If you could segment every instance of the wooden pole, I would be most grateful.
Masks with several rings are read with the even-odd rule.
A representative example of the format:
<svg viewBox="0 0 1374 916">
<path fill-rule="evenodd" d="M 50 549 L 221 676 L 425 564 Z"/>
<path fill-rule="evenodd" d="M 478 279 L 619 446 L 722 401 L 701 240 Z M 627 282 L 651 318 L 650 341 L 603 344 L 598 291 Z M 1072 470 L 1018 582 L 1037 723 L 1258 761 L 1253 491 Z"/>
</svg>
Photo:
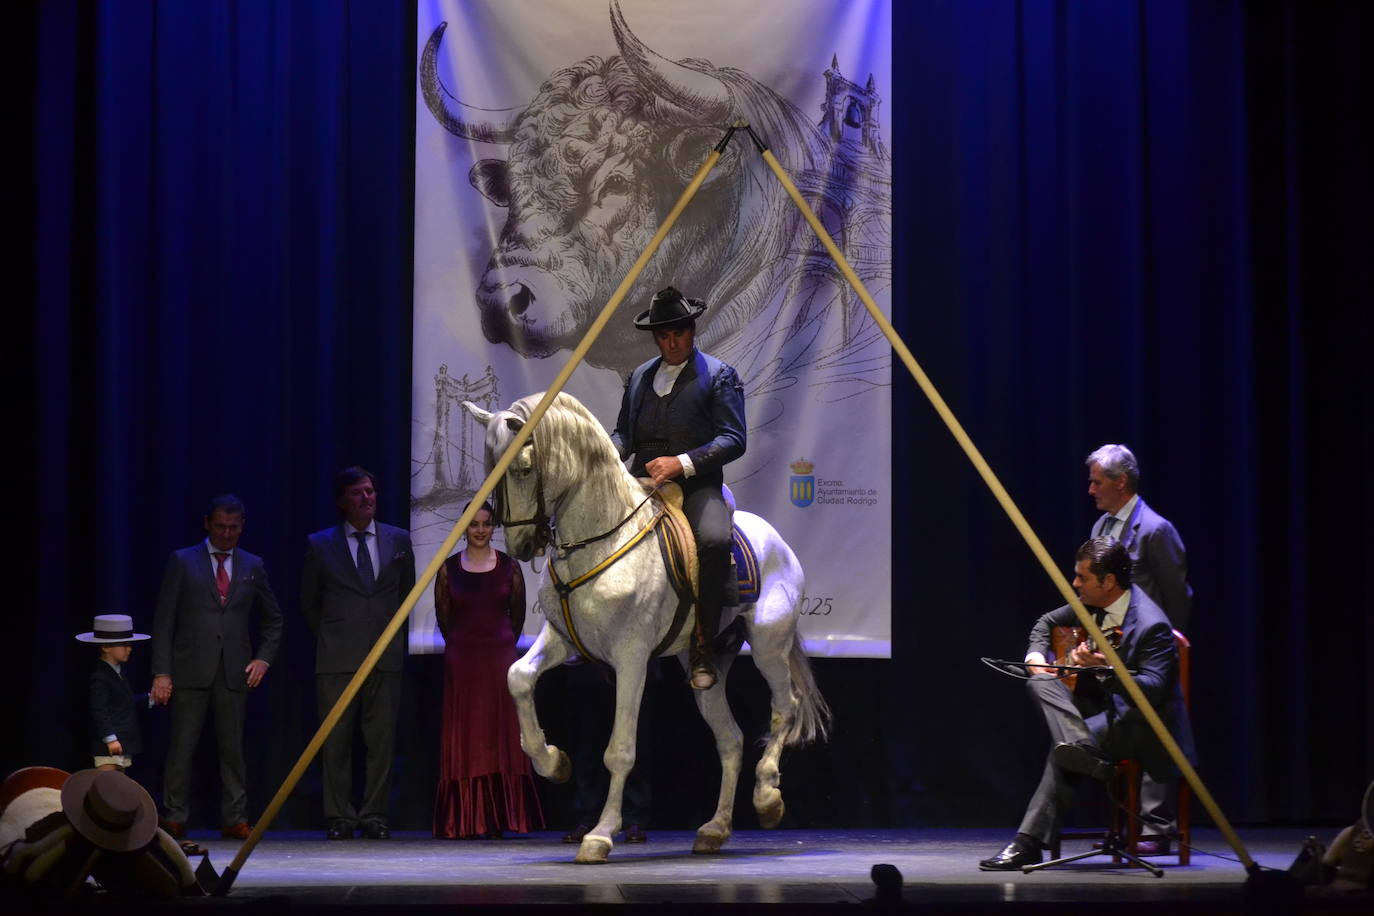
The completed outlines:
<svg viewBox="0 0 1374 916">
<path fill-rule="evenodd" d="M 1134 703 L 1140 711 L 1230 845 L 1249 870 L 1256 864 L 1229 822 L 1137 684 L 1057 566 L 1012 499 L 921 367 L 874 300 L 847 260 L 776 158 L 753 130 L 746 128 L 762 156 L 833 259 L 901 359 L 1055 585 L 1106 657 Z"/>
<path fill-rule="evenodd" d="M 470 522 L 530 436 L 546 411 L 627 295 L 637 278 L 716 164 L 740 124 L 729 128 L 724 137 L 708 156 L 646 247 L 611 296 L 549 388 L 474 495 L 467 509 L 461 516 L 350 681 L 287 776 L 233 860 L 224 872 L 215 894 L 220 897 L 228 893 L 243 865 L 291 793 L 390 642 L 407 619 L 419 597 L 428 586 Z"/>
</svg>

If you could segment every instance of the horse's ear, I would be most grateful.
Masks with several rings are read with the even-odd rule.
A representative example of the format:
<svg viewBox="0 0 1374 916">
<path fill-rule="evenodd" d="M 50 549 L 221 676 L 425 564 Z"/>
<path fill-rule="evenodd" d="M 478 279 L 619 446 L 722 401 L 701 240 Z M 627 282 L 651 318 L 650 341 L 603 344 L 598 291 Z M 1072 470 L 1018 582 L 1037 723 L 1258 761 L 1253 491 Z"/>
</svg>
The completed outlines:
<svg viewBox="0 0 1374 916">
<path fill-rule="evenodd" d="M 517 432 L 524 426 L 524 421 L 518 417 L 512 416 L 508 416 L 505 421 L 507 429 L 511 432 Z"/>
<path fill-rule="evenodd" d="M 488 425 L 493 415 L 492 413 L 481 408 L 472 402 L 468 401 L 463 401 L 462 406 L 479 422 L 485 426 Z"/>
</svg>

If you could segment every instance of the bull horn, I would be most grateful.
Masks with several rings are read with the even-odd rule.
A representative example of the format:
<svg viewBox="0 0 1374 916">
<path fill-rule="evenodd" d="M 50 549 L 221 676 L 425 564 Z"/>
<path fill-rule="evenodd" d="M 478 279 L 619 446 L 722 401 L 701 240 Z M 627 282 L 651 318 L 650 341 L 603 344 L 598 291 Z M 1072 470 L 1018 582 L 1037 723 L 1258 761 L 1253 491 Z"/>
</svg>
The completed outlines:
<svg viewBox="0 0 1374 916">
<path fill-rule="evenodd" d="M 733 104 L 728 87 L 718 78 L 667 59 L 650 49 L 629 29 L 617 0 L 611 0 L 610 10 L 612 28 L 622 57 L 641 83 L 658 97 L 699 118 L 702 124 L 725 124 L 731 120 Z"/>
<path fill-rule="evenodd" d="M 421 56 L 419 75 L 424 99 L 433 116 L 447 130 L 457 136 L 480 142 L 508 144 L 515 138 L 511 125 L 519 109 L 486 110 L 472 107 L 455 98 L 443 85 L 438 75 L 436 54 L 448 22 L 441 22 L 430 36 Z M 498 116 L 498 120 L 488 120 L 494 115 Z"/>
</svg>

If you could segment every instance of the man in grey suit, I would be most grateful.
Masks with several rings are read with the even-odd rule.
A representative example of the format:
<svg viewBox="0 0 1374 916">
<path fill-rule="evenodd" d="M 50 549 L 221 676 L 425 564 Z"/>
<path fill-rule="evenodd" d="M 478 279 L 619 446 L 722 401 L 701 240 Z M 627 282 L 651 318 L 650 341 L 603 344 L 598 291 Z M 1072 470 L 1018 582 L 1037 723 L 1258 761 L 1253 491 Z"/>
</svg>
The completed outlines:
<svg viewBox="0 0 1374 916">
<path fill-rule="evenodd" d="M 376 488 L 374 475 L 359 467 L 349 467 L 335 476 L 334 498 L 343 518 L 340 524 L 309 535 L 303 575 L 301 609 L 317 641 L 315 670 L 319 716 L 325 718 L 415 583 L 414 557 L 408 531 L 376 521 Z M 325 742 L 322 751 L 323 801 L 328 839 L 350 839 L 356 827 L 365 838 L 389 839 L 388 808 L 396 726 L 399 710 L 404 642 L 403 630 L 395 636 Z M 354 727 L 359 722 L 366 751 L 364 791 L 360 806 L 352 800 L 352 755 Z"/>
<path fill-rule="evenodd" d="M 1139 759 L 1145 771 L 1161 780 L 1177 773 L 1174 763 L 1116 677 L 1107 678 L 1098 691 L 1070 692 L 1056 672 L 1042 667 L 1050 651 L 1052 628 L 1078 624 L 1072 608 L 1066 605 L 1041 616 L 1032 628 L 1025 658 L 1032 676 L 1027 683 L 1035 703 L 1044 716 L 1054 744 L 1040 782 L 1013 840 L 995 855 L 978 863 L 984 871 L 1014 871 L 1041 861 L 1042 850 L 1052 844 L 1059 831 L 1062 814 L 1073 799 L 1078 782 L 1085 777 L 1109 782 L 1114 773 L 1113 760 L 1128 757 Z M 1178 654 L 1169 620 L 1139 585 L 1132 585 L 1131 561 L 1122 543 L 1110 537 L 1097 537 L 1083 544 L 1076 554 L 1074 587 L 1103 630 L 1120 625 L 1122 638 L 1117 651 L 1124 665 L 1133 672 L 1136 682 L 1190 762 L 1194 759 L 1191 728 L 1178 680 Z M 1107 664 L 1104 657 L 1085 642 L 1071 652 L 1066 664 L 1090 666 Z M 1094 676 L 1086 671 L 1079 678 Z"/>
<path fill-rule="evenodd" d="M 1185 548 L 1174 526 L 1150 507 L 1138 494 L 1140 473 L 1136 458 L 1127 446 L 1107 443 L 1091 453 L 1084 462 L 1090 471 L 1088 492 L 1103 515 L 1093 525 L 1091 536 L 1111 536 L 1121 541 L 1131 557 L 1133 580 L 1164 611 L 1174 628 L 1186 632 L 1192 606 L 1192 590 L 1187 580 L 1187 565 Z"/>
<path fill-rule="evenodd" d="M 1138 461 L 1129 448 L 1121 444 L 1104 444 L 1084 460 L 1089 472 L 1088 492 L 1103 515 L 1093 524 L 1091 536 L 1110 536 L 1122 541 L 1132 560 L 1132 579 L 1163 611 L 1174 628 L 1184 632 L 1188 624 L 1192 605 L 1192 590 L 1187 580 L 1186 548 L 1173 525 L 1152 509 L 1138 494 L 1140 474 Z M 1146 831 L 1136 850 L 1139 855 L 1166 854 L 1169 850 L 1168 834 L 1173 831 L 1176 788 L 1174 781 L 1158 782 L 1146 771 L 1141 781 L 1141 812 Z"/>
<path fill-rule="evenodd" d="M 203 542 L 171 553 L 164 575 L 156 607 L 152 639 L 153 701 L 170 705 L 170 738 L 164 778 L 164 827 L 175 839 L 183 836 L 188 814 L 192 758 L 209 710 L 213 710 L 222 788 L 221 819 L 223 836 L 242 840 L 248 836 L 243 734 L 246 691 L 260 685 L 279 647 L 283 626 L 282 615 L 261 559 L 237 546 L 245 521 L 244 505 L 236 496 L 224 495 L 213 498 L 203 522 L 208 537 Z M 259 645 L 256 654 L 251 648 L 250 617 L 255 607 L 259 616 Z"/>
</svg>

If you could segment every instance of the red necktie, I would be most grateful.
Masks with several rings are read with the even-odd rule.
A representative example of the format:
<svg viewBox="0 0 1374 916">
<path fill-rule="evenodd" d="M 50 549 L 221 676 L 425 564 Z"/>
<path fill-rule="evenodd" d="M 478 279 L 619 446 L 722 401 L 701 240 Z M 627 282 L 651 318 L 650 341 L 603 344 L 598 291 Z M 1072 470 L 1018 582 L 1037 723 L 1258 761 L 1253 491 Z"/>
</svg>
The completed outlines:
<svg viewBox="0 0 1374 916">
<path fill-rule="evenodd" d="M 228 552 L 215 552 L 213 555 L 217 561 L 216 582 L 220 598 L 222 605 L 227 599 L 230 581 L 229 575 L 225 566 L 225 562 L 230 555 Z"/>
</svg>

